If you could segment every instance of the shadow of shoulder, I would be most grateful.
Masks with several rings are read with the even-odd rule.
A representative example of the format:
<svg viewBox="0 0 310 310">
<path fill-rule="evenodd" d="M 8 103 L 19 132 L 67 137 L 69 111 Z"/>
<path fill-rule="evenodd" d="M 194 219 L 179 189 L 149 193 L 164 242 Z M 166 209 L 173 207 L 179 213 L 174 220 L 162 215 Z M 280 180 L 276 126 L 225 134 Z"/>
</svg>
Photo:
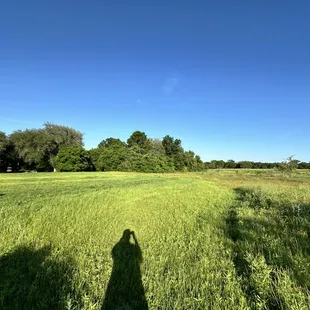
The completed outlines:
<svg viewBox="0 0 310 310">
<path fill-rule="evenodd" d="M 19 246 L 13 250 L 0 256 L 0 309 L 65 309 L 66 299 L 70 293 L 73 266 L 71 259 L 59 259 L 53 258 L 50 246 L 45 246 L 38 249 L 33 246 Z"/>
</svg>

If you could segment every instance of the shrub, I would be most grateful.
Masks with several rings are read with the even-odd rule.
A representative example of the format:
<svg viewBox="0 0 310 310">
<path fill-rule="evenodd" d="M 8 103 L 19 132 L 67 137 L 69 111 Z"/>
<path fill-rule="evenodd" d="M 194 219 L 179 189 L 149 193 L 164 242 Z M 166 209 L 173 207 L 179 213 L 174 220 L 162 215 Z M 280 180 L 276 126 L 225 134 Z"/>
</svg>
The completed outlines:
<svg viewBox="0 0 310 310">
<path fill-rule="evenodd" d="M 77 146 L 69 146 L 67 147 L 62 147 L 55 158 L 55 162 L 56 170 L 64 172 L 73 172 L 86 171 L 90 171 L 94 170 L 90 155 L 84 148 Z"/>
</svg>

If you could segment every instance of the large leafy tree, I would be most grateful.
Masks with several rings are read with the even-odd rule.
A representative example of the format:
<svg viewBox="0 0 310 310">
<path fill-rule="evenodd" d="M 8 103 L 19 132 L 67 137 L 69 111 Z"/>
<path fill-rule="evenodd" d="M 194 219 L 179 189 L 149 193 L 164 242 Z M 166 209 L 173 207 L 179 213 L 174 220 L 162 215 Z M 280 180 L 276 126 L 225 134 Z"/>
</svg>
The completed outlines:
<svg viewBox="0 0 310 310">
<path fill-rule="evenodd" d="M 18 159 L 18 156 L 15 150 L 14 146 L 12 142 L 9 138 L 4 132 L 0 132 L 0 172 L 6 171 L 8 167 L 12 167 L 13 171 L 17 170 L 20 163 Z"/>
<path fill-rule="evenodd" d="M 211 162 L 207 163 L 206 164 L 207 168 L 212 169 L 220 169 L 224 168 L 225 164 L 225 161 L 223 160 L 212 160 Z"/>
<path fill-rule="evenodd" d="M 141 154 L 139 147 L 135 146 L 130 148 L 129 148 L 124 160 L 119 167 L 120 170 L 125 171 L 149 172 L 164 172 L 173 171 L 173 166 L 169 164 L 169 160 L 166 155 L 150 152 L 145 154 Z"/>
<path fill-rule="evenodd" d="M 168 136 L 170 135 L 167 135 L 163 138 L 162 143 L 162 144 L 165 150 L 167 156 L 172 156 L 184 151 L 183 150 L 181 144 L 181 140 L 179 139 L 173 139 L 175 138 Z"/>
<path fill-rule="evenodd" d="M 91 152 L 96 155 L 98 159 L 95 164 L 96 166 L 96 170 L 103 171 L 117 171 L 124 160 L 127 152 L 127 147 L 125 143 L 118 139 L 113 138 L 109 138 L 104 140 L 98 145 L 97 154 L 93 151 Z"/>
<path fill-rule="evenodd" d="M 249 169 L 254 168 L 254 163 L 250 161 L 241 161 L 238 163 L 240 168 L 242 168 Z"/>
<path fill-rule="evenodd" d="M 42 129 L 29 129 L 16 131 L 11 134 L 10 139 L 14 145 L 19 157 L 23 160 L 28 167 L 41 170 L 48 170 L 55 169 L 54 157 L 57 155 L 61 146 L 83 146 L 83 135 L 78 131 L 70 127 L 46 123 Z"/>
<path fill-rule="evenodd" d="M 97 164 L 100 154 L 100 149 L 98 148 L 93 148 L 88 151 L 90 156 L 91 156 L 91 159 L 92 163 L 96 170 L 100 170 L 98 169 L 97 168 Z"/>
<path fill-rule="evenodd" d="M 51 142 L 49 138 L 44 129 L 27 129 L 23 131 L 19 130 L 14 132 L 10 135 L 10 139 L 14 145 L 16 151 L 20 159 L 22 159 L 25 163 L 27 168 L 35 169 L 36 168 L 42 168 L 42 170 L 47 170 L 51 169 L 51 165 L 49 161 L 49 151 Z"/>
<path fill-rule="evenodd" d="M 122 171 L 138 171 L 138 172 L 143 170 L 144 163 L 143 162 L 143 156 L 139 147 L 137 146 L 133 146 L 129 148 L 128 148 L 126 154 L 125 152 L 124 157 L 118 168 Z"/>
<path fill-rule="evenodd" d="M 195 153 L 192 151 L 185 151 L 184 154 L 184 164 L 186 168 L 186 170 L 192 171 L 195 170 L 196 162 L 195 157 Z"/>
<path fill-rule="evenodd" d="M 52 140 L 54 144 L 58 147 L 65 145 L 66 146 L 83 146 L 83 134 L 79 131 L 70 127 L 61 125 L 57 125 L 48 122 L 44 124 L 44 129 L 45 131 Z"/>
<path fill-rule="evenodd" d="M 98 145 L 98 148 L 111 148 L 126 147 L 126 144 L 122 141 L 119 139 L 111 137 L 101 141 Z"/>
<path fill-rule="evenodd" d="M 236 165 L 235 161 L 230 159 L 231 160 L 228 160 L 225 164 L 225 168 L 231 168 L 231 169 L 236 167 Z"/>
<path fill-rule="evenodd" d="M 161 140 L 159 139 L 148 139 L 148 153 L 150 153 L 156 155 L 164 156 L 166 155 L 165 151 L 165 148 L 164 148 Z"/>
<path fill-rule="evenodd" d="M 48 122 L 44 124 L 44 130 L 47 136 L 47 140 L 49 140 L 47 147 L 48 147 L 48 156 L 50 164 L 55 168 L 54 160 L 53 159 L 58 153 L 60 147 L 65 146 L 78 146 L 83 147 L 83 134 L 77 130 L 69 127 L 61 125 L 56 125 Z"/>
<path fill-rule="evenodd" d="M 6 147 L 8 140 L 6 134 L 4 132 L 0 131 L 0 155 L 6 148 Z"/>
<path fill-rule="evenodd" d="M 0 171 L 5 171 L 9 165 L 8 160 L 8 150 L 9 140 L 5 133 L 0 131 Z"/>
<path fill-rule="evenodd" d="M 145 133 L 140 131 L 136 131 L 131 134 L 127 141 L 127 146 L 130 148 L 134 147 L 137 149 L 135 150 L 139 152 L 142 154 L 146 154 L 149 150 L 150 146 L 150 142 Z"/>
<path fill-rule="evenodd" d="M 5 152 L 7 139 L 5 133 L 0 131 L 0 171 L 4 171 L 5 167 Z"/>
<path fill-rule="evenodd" d="M 184 168 L 182 168 L 186 171 L 201 171 L 204 167 L 204 165 L 200 157 L 201 156 L 195 155 L 196 154 L 192 151 L 186 151 L 183 153 L 184 163 Z"/>
<path fill-rule="evenodd" d="M 144 132 L 138 131 L 136 131 L 131 134 L 132 135 L 128 138 L 127 143 L 127 144 L 129 147 L 138 146 L 141 148 L 144 148 L 146 145 L 148 138 L 147 140 L 147 136 Z"/>
<path fill-rule="evenodd" d="M 174 164 L 175 170 L 180 171 L 186 170 L 186 163 L 185 165 L 186 157 L 184 151 L 181 144 L 181 140 L 179 139 L 173 139 L 175 138 L 168 136 L 170 135 L 166 135 L 162 140 L 162 144 L 165 150 L 166 155 L 172 159 Z"/>
<path fill-rule="evenodd" d="M 79 146 L 62 146 L 54 160 L 56 167 L 58 171 L 76 172 L 83 171 L 90 171 L 94 170 L 89 152 L 84 149 L 83 147 Z"/>
<path fill-rule="evenodd" d="M 301 162 L 298 164 L 298 168 L 301 169 L 310 169 L 310 163 L 305 162 Z"/>
</svg>

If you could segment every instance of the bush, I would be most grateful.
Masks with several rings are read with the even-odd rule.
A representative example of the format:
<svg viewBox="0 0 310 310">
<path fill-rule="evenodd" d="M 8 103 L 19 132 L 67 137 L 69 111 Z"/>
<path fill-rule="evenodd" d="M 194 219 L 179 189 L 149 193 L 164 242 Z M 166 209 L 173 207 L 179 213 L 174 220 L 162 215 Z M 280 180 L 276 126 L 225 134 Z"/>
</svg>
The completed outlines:
<svg viewBox="0 0 310 310">
<path fill-rule="evenodd" d="M 71 172 L 90 171 L 94 170 L 94 169 L 89 152 L 83 148 L 78 146 L 70 146 L 68 147 L 62 147 L 55 158 L 55 162 L 56 170 L 63 172 Z"/>
</svg>

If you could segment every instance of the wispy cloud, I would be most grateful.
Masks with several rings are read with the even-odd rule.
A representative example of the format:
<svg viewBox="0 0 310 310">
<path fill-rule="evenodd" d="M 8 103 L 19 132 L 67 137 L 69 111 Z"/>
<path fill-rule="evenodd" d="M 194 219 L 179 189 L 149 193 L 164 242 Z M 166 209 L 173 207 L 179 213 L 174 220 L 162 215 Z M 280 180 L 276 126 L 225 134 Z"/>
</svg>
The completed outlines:
<svg viewBox="0 0 310 310">
<path fill-rule="evenodd" d="M 295 134 L 292 132 L 284 132 L 280 134 L 279 134 L 277 138 L 280 140 L 285 141 L 292 140 L 294 138 Z"/>
<path fill-rule="evenodd" d="M 162 92 L 168 95 L 172 94 L 179 83 L 179 79 L 174 77 L 170 77 L 169 79 L 168 77 L 162 86 Z"/>
<path fill-rule="evenodd" d="M 136 105 L 143 105 L 143 101 L 139 99 L 137 100 L 136 101 Z"/>
<path fill-rule="evenodd" d="M 16 119 L 6 118 L 2 118 L 2 120 L 7 122 L 14 123 L 29 125 L 37 125 L 38 123 L 36 122 L 24 120 Z"/>
</svg>

